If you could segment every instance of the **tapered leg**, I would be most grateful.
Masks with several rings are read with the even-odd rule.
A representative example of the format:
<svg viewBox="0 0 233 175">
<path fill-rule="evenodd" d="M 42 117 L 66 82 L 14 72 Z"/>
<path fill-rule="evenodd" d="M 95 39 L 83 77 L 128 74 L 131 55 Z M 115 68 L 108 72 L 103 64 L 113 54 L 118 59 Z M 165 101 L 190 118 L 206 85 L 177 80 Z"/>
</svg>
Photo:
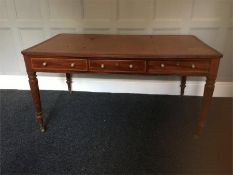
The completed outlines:
<svg viewBox="0 0 233 175">
<path fill-rule="evenodd" d="M 209 108 L 214 90 L 215 83 L 215 79 L 211 78 L 207 78 L 204 90 L 204 96 L 202 102 L 202 107 L 200 116 L 198 124 L 197 132 L 197 136 L 200 136 L 202 133 L 203 129 L 205 126 L 207 120 Z"/>
<path fill-rule="evenodd" d="M 213 59 L 210 64 L 209 71 L 208 75 L 207 76 L 206 82 L 204 90 L 204 95 L 202 100 L 202 104 L 201 111 L 198 123 L 196 134 L 197 137 L 201 136 L 201 135 L 206 123 L 208 115 L 209 107 L 211 103 L 213 92 L 214 92 L 215 82 L 217 75 L 219 64 L 219 59 Z"/>
<path fill-rule="evenodd" d="M 184 95 L 184 91 L 186 86 L 186 76 L 182 76 L 181 79 L 181 83 L 180 87 L 181 87 L 180 95 L 183 96 Z"/>
<path fill-rule="evenodd" d="M 70 94 L 72 93 L 71 86 L 72 81 L 71 80 L 71 74 L 70 73 L 66 73 L 66 82 L 68 86 L 68 90 Z"/>
<path fill-rule="evenodd" d="M 40 97 L 39 89 L 38 85 L 38 81 L 36 77 L 37 77 L 35 72 L 30 72 L 28 73 L 30 88 L 31 88 L 31 92 L 34 105 L 35 109 L 35 111 L 36 119 L 39 124 L 41 132 L 45 132 L 44 122 L 42 116 L 41 104 Z"/>
</svg>

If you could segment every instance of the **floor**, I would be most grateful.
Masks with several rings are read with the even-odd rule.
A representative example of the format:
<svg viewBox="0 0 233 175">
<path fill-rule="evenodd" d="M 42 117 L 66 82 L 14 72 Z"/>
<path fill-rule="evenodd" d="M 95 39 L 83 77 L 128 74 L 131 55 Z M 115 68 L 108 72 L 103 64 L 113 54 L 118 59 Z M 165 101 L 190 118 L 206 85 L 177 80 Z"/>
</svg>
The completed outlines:
<svg viewBox="0 0 233 175">
<path fill-rule="evenodd" d="M 31 97 L 29 91 L 7 90 L 0 90 L 1 107 L 0 105 L 1 114 L 0 119 L 1 131 L 1 174 L 67 174 L 222 174 L 232 174 L 232 98 L 213 98 L 206 129 L 200 139 L 194 139 L 193 135 L 201 105 L 201 97 L 154 95 L 124 94 L 74 92 L 70 95 L 63 91 L 41 91 L 42 108 L 47 130 L 45 134 L 40 132 L 34 118 L 34 112 Z"/>
</svg>

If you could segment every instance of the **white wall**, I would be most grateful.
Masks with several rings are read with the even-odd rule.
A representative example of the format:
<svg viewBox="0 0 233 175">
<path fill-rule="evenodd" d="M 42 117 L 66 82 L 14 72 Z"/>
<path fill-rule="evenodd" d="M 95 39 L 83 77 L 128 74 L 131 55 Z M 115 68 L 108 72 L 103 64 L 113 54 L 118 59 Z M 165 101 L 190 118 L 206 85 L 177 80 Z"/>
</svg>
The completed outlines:
<svg viewBox="0 0 233 175">
<path fill-rule="evenodd" d="M 117 34 L 194 34 L 199 37 L 211 46 L 217 49 L 223 53 L 224 57 L 221 62 L 218 78 L 218 81 L 232 82 L 232 53 L 233 27 L 232 0 L 0 0 L 0 75 L 25 75 L 25 70 L 22 56 L 20 53 L 21 50 L 61 32 L 76 33 L 94 33 Z M 89 74 L 85 76 L 89 79 Z"/>
</svg>

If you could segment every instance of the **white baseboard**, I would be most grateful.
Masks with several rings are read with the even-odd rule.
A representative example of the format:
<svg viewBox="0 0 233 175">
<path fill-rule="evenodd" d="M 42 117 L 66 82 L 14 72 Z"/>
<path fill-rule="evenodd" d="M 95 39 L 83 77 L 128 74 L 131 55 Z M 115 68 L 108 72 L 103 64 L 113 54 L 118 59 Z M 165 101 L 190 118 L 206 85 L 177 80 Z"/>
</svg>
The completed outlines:
<svg viewBox="0 0 233 175">
<path fill-rule="evenodd" d="M 77 78 L 76 77 L 72 79 L 72 90 L 75 91 L 101 92 L 120 93 L 127 93 L 150 94 L 158 94 L 179 95 L 180 89 L 180 82 L 176 81 L 150 80 L 124 79 L 120 79 L 113 78 L 115 79 L 97 78 L 85 78 L 81 77 Z M 0 89 L 10 89 L 29 90 L 28 80 L 27 76 L 4 75 L 0 75 Z M 67 90 L 67 86 L 65 81 L 66 81 L 64 77 L 58 77 L 38 76 L 40 90 Z M 233 82 L 216 82 L 215 86 L 214 97 L 233 97 Z M 185 91 L 185 95 L 202 96 L 205 82 L 203 81 L 187 81 Z"/>
</svg>

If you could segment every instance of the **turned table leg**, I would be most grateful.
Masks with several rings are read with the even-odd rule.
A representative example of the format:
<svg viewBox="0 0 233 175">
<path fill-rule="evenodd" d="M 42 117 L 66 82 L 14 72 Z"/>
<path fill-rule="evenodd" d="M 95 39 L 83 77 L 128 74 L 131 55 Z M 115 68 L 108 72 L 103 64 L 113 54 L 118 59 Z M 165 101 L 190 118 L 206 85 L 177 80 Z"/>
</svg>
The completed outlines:
<svg viewBox="0 0 233 175">
<path fill-rule="evenodd" d="M 71 86 L 71 81 L 72 83 L 71 78 L 71 74 L 70 73 L 66 73 L 66 82 L 68 86 L 68 90 L 70 95 L 72 93 Z"/>
<path fill-rule="evenodd" d="M 214 91 L 215 81 L 215 79 L 207 78 L 204 90 L 204 96 L 202 102 L 202 107 L 200 117 L 198 122 L 197 135 L 198 136 L 200 136 L 206 123 L 208 115 L 209 107 L 211 103 L 212 96 Z"/>
<path fill-rule="evenodd" d="M 39 124 L 41 132 L 45 132 L 44 122 L 42 116 L 42 111 L 41 106 L 40 95 L 39 91 L 38 82 L 36 74 L 36 72 L 28 72 L 29 82 L 31 90 L 31 93 L 35 109 L 35 111 L 36 119 Z"/>
<path fill-rule="evenodd" d="M 196 132 L 196 136 L 198 136 L 199 137 L 201 135 L 206 123 L 208 115 L 209 107 L 211 103 L 213 92 L 214 92 L 215 82 L 217 75 L 218 68 L 219 64 L 219 60 L 215 60 L 215 59 L 211 61 L 208 75 L 207 76 L 206 82 L 204 90 L 204 95 L 202 100 L 202 104 L 201 111 L 198 123 L 197 131 Z"/>
<path fill-rule="evenodd" d="M 183 96 L 184 95 L 184 91 L 186 86 L 186 76 L 182 76 L 181 79 L 181 83 L 180 87 L 181 87 L 180 95 Z"/>
</svg>

